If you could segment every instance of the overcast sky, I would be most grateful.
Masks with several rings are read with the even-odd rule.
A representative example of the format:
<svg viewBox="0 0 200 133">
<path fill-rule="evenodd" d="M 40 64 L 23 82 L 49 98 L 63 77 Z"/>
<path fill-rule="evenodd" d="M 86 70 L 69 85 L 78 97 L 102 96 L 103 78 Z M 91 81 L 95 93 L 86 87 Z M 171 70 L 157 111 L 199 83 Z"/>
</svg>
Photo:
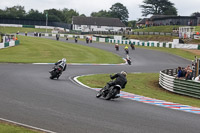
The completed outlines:
<svg viewBox="0 0 200 133">
<path fill-rule="evenodd" d="M 129 20 L 136 20 L 139 18 L 143 18 L 141 12 L 141 8 L 139 8 L 139 5 L 143 4 L 143 0 L 0 0 L 0 9 L 4 9 L 7 7 L 11 7 L 16 5 L 20 5 L 25 7 L 25 9 L 27 12 L 31 9 L 38 10 L 42 12 L 46 9 L 53 9 L 51 8 L 60 9 L 67 8 L 76 10 L 80 14 L 84 14 L 89 17 L 92 12 L 97 12 L 103 9 L 104 10 L 108 11 L 110 7 L 114 4 L 118 2 L 123 4 L 123 5 L 127 7 L 129 14 Z M 178 15 L 185 16 L 189 16 L 193 13 L 198 11 L 199 13 L 200 11 L 200 0 L 168 0 L 175 4 L 175 8 L 176 7 L 178 11 Z"/>
</svg>

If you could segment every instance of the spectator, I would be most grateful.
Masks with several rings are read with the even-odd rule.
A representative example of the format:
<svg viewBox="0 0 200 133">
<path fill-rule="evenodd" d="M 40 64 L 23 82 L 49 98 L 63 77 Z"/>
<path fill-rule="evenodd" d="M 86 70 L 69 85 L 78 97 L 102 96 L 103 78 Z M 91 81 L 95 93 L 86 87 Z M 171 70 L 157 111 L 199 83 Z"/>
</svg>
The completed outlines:
<svg viewBox="0 0 200 133">
<path fill-rule="evenodd" d="M 187 80 L 191 80 L 192 78 L 192 70 L 189 65 L 186 69 L 186 73 L 187 72 L 185 76 L 186 81 Z"/>
<path fill-rule="evenodd" d="M 91 44 L 92 42 L 92 37 L 89 38 L 90 42 Z"/>
<path fill-rule="evenodd" d="M 195 81 L 200 82 L 200 75 L 196 77 L 195 80 Z"/>
<path fill-rule="evenodd" d="M 177 76 L 178 78 L 183 77 L 183 73 L 181 67 L 179 65 L 178 70 L 178 75 Z"/>
</svg>

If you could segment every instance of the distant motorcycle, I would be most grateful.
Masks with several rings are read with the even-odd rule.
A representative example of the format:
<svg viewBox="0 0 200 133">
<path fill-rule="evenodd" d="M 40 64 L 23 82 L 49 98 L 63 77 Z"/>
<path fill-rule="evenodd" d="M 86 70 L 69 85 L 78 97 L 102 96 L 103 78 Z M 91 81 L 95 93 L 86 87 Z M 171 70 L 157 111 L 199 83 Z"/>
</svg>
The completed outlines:
<svg viewBox="0 0 200 133">
<path fill-rule="evenodd" d="M 127 63 L 130 65 L 131 65 L 131 61 L 130 58 L 126 58 Z"/>
<path fill-rule="evenodd" d="M 103 99 L 109 100 L 117 98 L 116 96 L 121 89 L 121 86 L 119 85 L 116 85 L 112 86 L 110 88 L 106 89 L 108 87 L 106 86 L 99 91 L 96 95 L 97 98 L 100 98 L 101 96 L 105 98 Z"/>
<path fill-rule="evenodd" d="M 125 53 L 128 54 L 129 54 L 129 50 L 127 49 L 125 49 Z"/>
<path fill-rule="evenodd" d="M 77 37 L 76 39 L 75 37 L 75 43 L 79 42 L 78 41 Z"/>
<path fill-rule="evenodd" d="M 56 67 L 52 67 L 54 68 L 50 71 L 48 72 L 51 74 L 50 79 L 58 78 L 57 79 L 61 76 L 61 75 L 63 71 L 63 68 L 59 66 L 54 66 Z"/>
<path fill-rule="evenodd" d="M 115 46 L 116 51 L 119 51 L 119 45 L 117 43 Z"/>
<path fill-rule="evenodd" d="M 135 47 L 132 43 L 131 46 L 132 50 L 135 50 Z"/>
</svg>

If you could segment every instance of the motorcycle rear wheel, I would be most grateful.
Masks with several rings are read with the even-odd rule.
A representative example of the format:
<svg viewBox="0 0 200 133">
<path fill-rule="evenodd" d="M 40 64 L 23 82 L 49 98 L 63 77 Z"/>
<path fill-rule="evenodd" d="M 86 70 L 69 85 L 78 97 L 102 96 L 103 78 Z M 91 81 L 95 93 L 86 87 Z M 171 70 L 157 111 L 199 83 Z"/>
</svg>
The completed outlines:
<svg viewBox="0 0 200 133">
<path fill-rule="evenodd" d="M 114 88 L 115 89 L 113 89 L 109 92 L 105 98 L 107 100 L 109 100 L 113 98 L 117 95 L 117 92 L 118 90 Z"/>
</svg>

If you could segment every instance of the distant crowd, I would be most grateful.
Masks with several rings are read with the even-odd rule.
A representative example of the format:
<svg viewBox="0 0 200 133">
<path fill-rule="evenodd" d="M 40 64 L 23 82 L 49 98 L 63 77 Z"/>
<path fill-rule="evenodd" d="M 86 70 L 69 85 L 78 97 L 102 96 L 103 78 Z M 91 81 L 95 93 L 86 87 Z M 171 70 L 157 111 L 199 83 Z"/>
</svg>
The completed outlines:
<svg viewBox="0 0 200 133">
<path fill-rule="evenodd" d="M 197 77 L 193 77 L 193 73 L 194 73 L 193 69 L 189 66 L 185 67 L 187 68 L 181 67 L 179 65 L 178 70 L 177 78 L 182 79 L 189 80 L 193 80 L 199 82 L 200 82 L 200 75 L 196 76 Z"/>
</svg>

